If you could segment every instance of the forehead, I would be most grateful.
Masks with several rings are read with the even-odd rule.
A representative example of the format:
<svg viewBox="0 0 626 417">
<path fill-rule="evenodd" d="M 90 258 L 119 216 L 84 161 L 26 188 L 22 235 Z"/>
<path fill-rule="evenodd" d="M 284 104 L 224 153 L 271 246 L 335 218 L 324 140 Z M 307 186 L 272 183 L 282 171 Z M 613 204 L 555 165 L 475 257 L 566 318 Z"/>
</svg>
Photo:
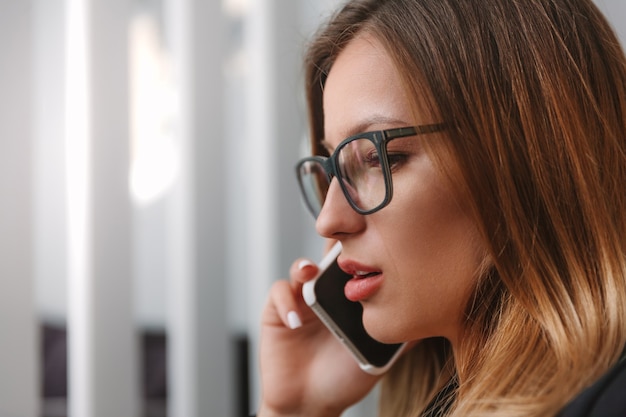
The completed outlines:
<svg viewBox="0 0 626 417">
<path fill-rule="evenodd" d="M 323 96 L 325 141 L 336 146 L 344 138 L 366 130 L 376 130 L 414 124 L 411 115 L 411 108 L 398 72 L 389 54 L 376 38 L 368 34 L 361 34 L 354 38 L 338 56 L 328 75 Z"/>
</svg>

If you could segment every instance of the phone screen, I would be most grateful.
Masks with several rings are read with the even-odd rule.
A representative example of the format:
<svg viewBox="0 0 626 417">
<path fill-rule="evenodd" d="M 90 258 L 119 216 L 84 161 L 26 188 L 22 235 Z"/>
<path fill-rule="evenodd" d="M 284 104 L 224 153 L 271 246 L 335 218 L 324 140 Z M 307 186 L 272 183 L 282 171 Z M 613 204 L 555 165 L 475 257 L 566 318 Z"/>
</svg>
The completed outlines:
<svg viewBox="0 0 626 417">
<path fill-rule="evenodd" d="M 339 268 L 335 259 L 330 265 L 318 278 L 314 288 L 316 301 L 343 332 L 345 336 L 354 346 L 365 359 L 369 363 L 377 367 L 385 367 L 403 345 L 401 344 L 386 344 L 373 339 L 366 331 L 362 323 L 363 308 L 360 303 L 348 300 L 345 296 L 344 289 L 345 283 L 352 278 Z"/>
</svg>

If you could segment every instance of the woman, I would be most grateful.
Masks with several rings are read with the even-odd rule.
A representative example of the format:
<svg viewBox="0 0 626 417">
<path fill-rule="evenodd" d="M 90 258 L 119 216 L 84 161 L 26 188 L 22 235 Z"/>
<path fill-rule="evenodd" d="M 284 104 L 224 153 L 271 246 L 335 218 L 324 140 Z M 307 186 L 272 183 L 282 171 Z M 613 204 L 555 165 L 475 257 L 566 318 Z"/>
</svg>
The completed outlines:
<svg viewBox="0 0 626 417">
<path fill-rule="evenodd" d="M 626 337 L 626 60 L 613 31 L 590 0 L 366 0 L 349 2 L 317 35 L 305 60 L 313 154 L 327 156 L 338 151 L 337 160 L 344 161 L 342 140 L 358 133 L 415 127 L 419 134 L 387 141 L 387 155 L 368 154 L 367 165 L 372 172 L 389 163 L 392 187 L 387 188 L 388 202 L 361 184 L 352 189 L 333 178 L 322 193 L 316 226 L 320 235 L 343 244 L 339 265 L 355 277 L 356 287 L 345 291 L 363 305 L 363 322 L 370 335 L 386 343 L 409 341 L 411 347 L 382 380 L 380 416 L 542 416 L 598 415 L 600 409 L 626 413 L 626 400 L 612 394 L 626 387 L 623 357 Z M 300 286 L 315 276 L 318 267 L 304 259 L 294 262 L 290 280 L 274 284 L 263 316 L 261 350 L 262 400 L 259 416 L 339 416 L 345 408 L 361 399 L 379 380 L 362 372 L 302 302 Z"/>
</svg>

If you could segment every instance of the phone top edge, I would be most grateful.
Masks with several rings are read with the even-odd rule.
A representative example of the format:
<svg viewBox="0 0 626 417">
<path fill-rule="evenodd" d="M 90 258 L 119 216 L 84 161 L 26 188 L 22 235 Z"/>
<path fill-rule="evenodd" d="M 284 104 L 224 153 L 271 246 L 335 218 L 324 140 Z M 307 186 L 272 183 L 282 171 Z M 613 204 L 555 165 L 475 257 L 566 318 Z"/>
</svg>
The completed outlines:
<svg viewBox="0 0 626 417">
<path fill-rule="evenodd" d="M 329 251 L 322 259 L 319 263 L 319 268 L 320 272 L 319 272 L 318 276 L 334 262 L 341 252 L 342 248 L 341 242 L 337 241 Z"/>
<path fill-rule="evenodd" d="M 302 294 L 305 301 L 308 306 L 312 306 L 317 303 L 317 299 L 315 293 L 315 282 L 336 259 L 340 254 L 342 249 L 341 242 L 337 241 L 329 251 L 318 264 L 319 271 L 316 277 L 307 282 L 303 284 L 302 290 Z"/>
</svg>

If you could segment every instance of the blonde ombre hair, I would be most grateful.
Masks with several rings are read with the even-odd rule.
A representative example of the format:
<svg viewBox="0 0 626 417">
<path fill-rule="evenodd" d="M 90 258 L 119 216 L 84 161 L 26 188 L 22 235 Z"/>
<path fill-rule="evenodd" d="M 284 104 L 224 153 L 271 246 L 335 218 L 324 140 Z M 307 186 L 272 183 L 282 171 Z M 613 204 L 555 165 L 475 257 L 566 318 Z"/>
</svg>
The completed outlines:
<svg viewBox="0 0 626 417">
<path fill-rule="evenodd" d="M 306 61 L 306 86 L 314 154 L 325 154 L 322 98 L 325 79 L 337 56 L 356 35 L 365 31 L 382 42 L 393 59 L 414 102 L 416 115 L 428 111 L 449 126 L 446 139 L 429 143 L 429 150 L 458 191 L 459 198 L 471 209 L 489 252 L 466 311 L 462 340 L 453 353 L 446 340 L 435 338 L 420 342 L 396 364 L 382 382 L 381 417 L 419 416 L 431 401 L 450 404 L 441 411 L 450 416 L 551 416 L 616 363 L 626 344 L 626 60 L 612 29 L 590 0 L 369 0 L 349 2 L 321 30 L 310 45 Z M 454 384 L 448 395 L 437 395 L 450 380 Z"/>
</svg>

